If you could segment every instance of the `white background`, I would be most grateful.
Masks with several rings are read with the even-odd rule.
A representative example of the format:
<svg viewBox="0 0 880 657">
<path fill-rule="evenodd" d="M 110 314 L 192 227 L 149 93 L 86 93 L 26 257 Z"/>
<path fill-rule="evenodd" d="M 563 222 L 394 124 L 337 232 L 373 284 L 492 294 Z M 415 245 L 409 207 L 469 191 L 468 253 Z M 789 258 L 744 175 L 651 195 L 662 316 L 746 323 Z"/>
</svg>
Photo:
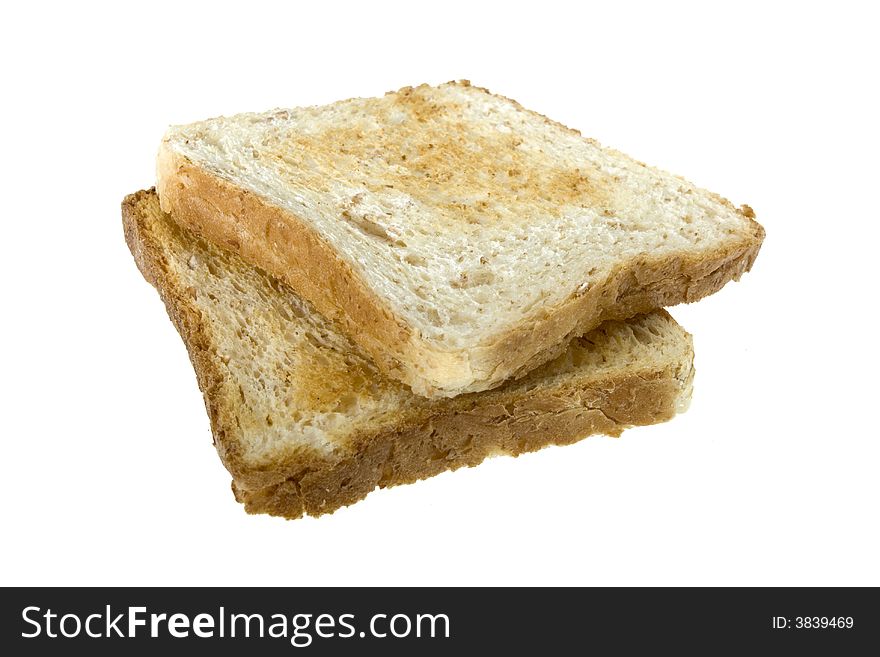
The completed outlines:
<svg viewBox="0 0 880 657">
<path fill-rule="evenodd" d="M 236 8 L 220 3 L 59 4 L 6 3 L 0 23 L 2 102 L 2 442 L 0 584 L 98 584 L 335 585 L 339 584 L 880 585 L 877 287 L 878 229 L 878 23 L 863 3 L 730 3 L 729 9 L 711 8 L 717 3 L 454 3 L 289 3 L 270 5 L 251 0 Z M 118 204 L 126 193 L 153 184 L 155 151 L 167 125 L 241 111 L 310 104 L 465 77 L 626 152 L 755 209 L 768 234 L 754 271 L 713 297 L 672 313 L 695 336 L 697 377 L 691 410 L 667 424 L 511 459 L 502 458 L 417 484 L 374 493 L 365 501 L 324 518 L 293 521 L 247 515 L 231 496 L 228 477 L 212 448 L 208 422 L 187 355 L 154 290 L 142 280 L 123 241 Z"/>
</svg>

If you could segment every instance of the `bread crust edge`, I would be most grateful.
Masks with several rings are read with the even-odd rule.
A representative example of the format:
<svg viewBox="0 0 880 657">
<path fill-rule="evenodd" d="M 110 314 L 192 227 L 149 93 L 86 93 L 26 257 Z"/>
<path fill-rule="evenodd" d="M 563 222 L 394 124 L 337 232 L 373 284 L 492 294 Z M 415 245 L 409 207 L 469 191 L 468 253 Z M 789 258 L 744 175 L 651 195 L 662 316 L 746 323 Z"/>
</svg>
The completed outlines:
<svg viewBox="0 0 880 657">
<path fill-rule="evenodd" d="M 338 461 L 312 464 L 269 486 L 255 488 L 233 478 L 232 491 L 249 514 L 267 514 L 291 519 L 328 514 L 362 500 L 377 489 L 407 484 L 466 466 L 472 468 L 493 455 L 517 456 L 553 445 L 570 445 L 597 433 L 616 437 L 629 426 L 654 424 L 671 419 L 688 399 L 693 372 L 691 349 L 685 362 L 668 365 L 664 368 L 591 383 L 588 387 L 573 386 L 567 390 L 552 389 L 534 397 L 520 399 L 523 409 L 518 409 L 516 404 L 477 406 L 469 412 L 442 413 L 431 417 L 415 426 L 396 428 L 368 437 L 361 437 L 353 454 Z M 552 405 L 555 410 L 535 414 L 524 409 Z M 593 404 L 582 404 L 584 396 L 592 398 Z"/>
<path fill-rule="evenodd" d="M 150 227 L 144 216 L 144 207 L 154 193 L 154 189 L 137 191 L 125 197 L 122 203 L 122 221 L 125 240 L 143 277 L 157 290 L 170 319 L 184 342 L 203 397 L 211 428 L 214 445 L 226 469 L 235 476 L 248 476 L 252 469 L 246 463 L 241 452 L 234 415 L 236 400 L 225 384 L 225 376 L 212 356 L 212 340 L 199 311 L 174 282 L 165 257 L 150 236 Z M 254 480 L 269 483 L 274 477 L 259 476 Z"/>
</svg>

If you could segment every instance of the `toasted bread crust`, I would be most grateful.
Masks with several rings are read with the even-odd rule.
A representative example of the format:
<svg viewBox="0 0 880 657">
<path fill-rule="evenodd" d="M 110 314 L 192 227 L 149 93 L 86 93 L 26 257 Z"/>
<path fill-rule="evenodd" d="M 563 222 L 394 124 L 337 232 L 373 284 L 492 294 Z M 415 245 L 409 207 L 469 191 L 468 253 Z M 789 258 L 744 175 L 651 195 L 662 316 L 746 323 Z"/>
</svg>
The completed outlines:
<svg viewBox="0 0 880 657">
<path fill-rule="evenodd" d="M 627 267 L 618 268 L 600 285 L 594 286 L 581 295 L 570 298 L 558 306 L 551 316 L 526 322 L 506 333 L 491 347 L 493 356 L 499 361 L 499 370 L 505 373 L 503 378 L 520 378 L 536 367 L 562 353 L 573 338 L 583 335 L 609 320 L 623 320 L 655 309 L 693 302 L 716 292 L 732 280 L 737 280 L 751 268 L 759 252 L 765 231 L 757 222 L 751 221 L 753 236 L 700 258 L 677 257 L 671 258 L 645 258 Z"/>
<path fill-rule="evenodd" d="M 249 513 L 263 513 L 293 519 L 306 515 L 320 516 L 361 500 L 374 490 L 413 482 L 465 466 L 475 466 L 491 455 L 502 454 L 515 456 L 551 445 L 568 445 L 594 434 L 617 436 L 628 426 L 658 423 L 672 418 L 683 391 L 680 373 L 670 369 L 604 381 L 590 389 L 557 390 L 522 399 L 511 408 L 500 405 L 481 406 L 478 401 L 469 412 L 438 414 L 416 426 L 397 429 L 361 440 L 354 455 L 340 461 L 309 464 L 277 483 L 266 487 L 250 488 L 234 480 L 232 487 L 236 498 Z M 591 399 L 585 407 L 584 398 Z"/>
<path fill-rule="evenodd" d="M 215 447 L 224 465 L 233 475 L 246 474 L 249 470 L 241 457 L 238 441 L 233 439 L 236 431 L 233 411 L 237 402 L 228 392 L 224 383 L 225 377 L 211 354 L 212 345 L 211 338 L 200 312 L 176 284 L 168 268 L 168 264 L 157 243 L 150 238 L 149 222 L 145 221 L 144 209 L 152 201 L 155 191 L 151 189 L 140 191 L 125 197 L 122 204 L 123 229 L 126 242 L 142 275 L 158 292 L 174 325 L 184 342 L 197 377 L 198 386 L 202 392 L 212 431 Z"/>
<path fill-rule="evenodd" d="M 584 334 L 610 319 L 624 319 L 656 309 L 698 300 L 713 293 L 751 268 L 764 239 L 764 230 L 754 219 L 750 207 L 737 210 L 749 223 L 751 231 L 741 239 L 698 257 L 681 256 L 670 258 L 644 257 L 614 271 L 603 281 L 547 310 L 530 316 L 489 343 L 456 353 L 436 350 L 395 317 L 388 307 L 307 223 L 291 213 L 191 163 L 164 143 L 158 159 L 158 191 L 163 209 L 192 231 L 234 252 L 289 284 L 326 316 L 340 323 L 344 331 L 371 356 L 383 373 L 410 386 L 415 393 L 429 397 L 443 397 L 495 388 L 509 378 L 518 378 L 562 352 L 571 339 Z M 413 365 L 430 363 L 437 378 L 428 381 Z M 278 243 L 295 244 L 297 249 L 275 248 Z M 461 386 L 462 373 L 472 382 Z"/>
</svg>

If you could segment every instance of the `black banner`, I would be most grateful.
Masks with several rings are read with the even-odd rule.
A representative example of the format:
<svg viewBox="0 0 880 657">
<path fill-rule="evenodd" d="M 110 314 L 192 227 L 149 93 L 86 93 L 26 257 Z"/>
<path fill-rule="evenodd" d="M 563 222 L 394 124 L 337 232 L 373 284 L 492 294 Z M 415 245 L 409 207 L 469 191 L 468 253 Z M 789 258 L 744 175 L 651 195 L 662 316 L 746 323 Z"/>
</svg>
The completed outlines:
<svg viewBox="0 0 880 657">
<path fill-rule="evenodd" d="M 194 649 L 258 650 L 258 654 L 339 654 L 380 651 L 386 654 L 445 654 L 464 649 L 512 650 L 515 654 L 586 651 L 604 647 L 626 652 L 644 650 L 646 646 L 707 654 L 723 649 L 814 652 L 825 654 L 854 654 L 880 646 L 880 606 L 876 589 L 805 588 L 799 589 L 522 589 L 342 589 L 278 588 L 273 589 L 51 588 L 47 589 L 2 589 L 2 645 L 5 654 L 57 654 L 79 648 L 92 655 L 117 655 L 131 649 L 161 650 L 162 655 L 191 654 Z"/>
</svg>

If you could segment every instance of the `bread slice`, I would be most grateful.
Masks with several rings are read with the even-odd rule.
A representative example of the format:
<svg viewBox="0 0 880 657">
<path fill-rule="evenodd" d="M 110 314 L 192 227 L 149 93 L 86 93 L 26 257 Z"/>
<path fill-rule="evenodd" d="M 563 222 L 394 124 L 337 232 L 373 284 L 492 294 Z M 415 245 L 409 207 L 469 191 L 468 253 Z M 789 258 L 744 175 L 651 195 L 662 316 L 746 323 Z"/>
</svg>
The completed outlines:
<svg viewBox="0 0 880 657">
<path fill-rule="evenodd" d="M 375 360 L 383 372 L 427 396 L 447 396 L 493 388 L 509 377 L 518 377 L 559 354 L 570 340 L 609 319 L 618 319 L 707 296 L 751 267 L 765 234 L 746 205 L 738 209 L 720 197 L 600 145 L 505 98 L 463 82 L 403 89 L 380 98 L 353 99 L 325 106 L 246 114 L 170 128 L 163 140 L 158 159 L 158 190 L 163 208 L 183 224 L 282 279 L 334 321 Z"/>
<path fill-rule="evenodd" d="M 553 444 L 568 444 L 594 433 L 617 435 L 626 427 L 666 421 L 689 402 L 693 374 L 691 337 L 663 310 L 623 322 L 611 321 L 572 343 L 562 355 L 525 376 L 490 391 L 432 400 L 414 394 L 407 386 L 382 376 L 364 353 L 286 285 L 194 235 L 163 214 L 153 190 L 128 195 L 121 206 L 126 240 L 144 277 L 157 288 L 188 349 L 208 411 L 217 450 L 232 476 L 235 495 L 251 511 L 293 517 L 324 514 L 359 500 L 376 488 L 411 482 L 466 465 L 473 466 L 493 454 L 519 454 Z"/>
</svg>

